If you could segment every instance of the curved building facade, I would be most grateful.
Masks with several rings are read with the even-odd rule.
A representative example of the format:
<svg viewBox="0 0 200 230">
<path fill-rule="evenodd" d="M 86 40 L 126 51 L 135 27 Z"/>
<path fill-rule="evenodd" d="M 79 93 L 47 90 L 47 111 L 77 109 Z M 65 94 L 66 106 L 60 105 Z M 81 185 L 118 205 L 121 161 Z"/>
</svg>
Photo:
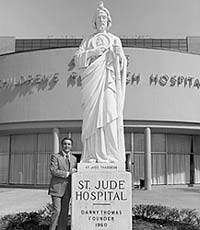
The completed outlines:
<svg viewBox="0 0 200 230">
<path fill-rule="evenodd" d="M 150 38 L 152 46 L 146 48 L 147 41 L 143 41 L 143 46 L 130 45 L 133 40 L 124 40 L 125 51 L 128 61 L 127 86 L 124 113 L 124 125 L 126 152 L 126 169 L 132 172 L 133 185 L 139 185 L 141 180 L 146 178 L 145 171 L 150 170 L 150 176 L 151 184 L 189 184 L 200 183 L 200 109 L 199 105 L 200 97 L 200 55 L 191 53 L 183 49 L 183 40 L 178 40 L 176 50 L 169 47 L 153 47 L 154 42 Z M 46 186 L 49 182 L 49 171 L 48 167 L 51 154 L 59 150 L 59 141 L 66 135 L 72 137 L 74 141 L 73 153 L 80 159 L 82 149 L 81 136 L 82 115 L 81 104 L 81 78 L 73 63 L 73 55 L 81 41 L 74 39 L 64 47 L 59 45 L 62 39 L 53 42 L 49 38 L 48 45 L 41 48 L 42 40 L 36 46 L 36 40 L 26 41 L 27 48 L 23 45 L 20 51 L 20 40 L 16 40 L 16 50 L 12 53 L 0 55 L 0 185 Z M 146 154 L 150 154 L 150 165 L 145 165 Z M 150 153 L 145 150 L 150 148 Z"/>
</svg>

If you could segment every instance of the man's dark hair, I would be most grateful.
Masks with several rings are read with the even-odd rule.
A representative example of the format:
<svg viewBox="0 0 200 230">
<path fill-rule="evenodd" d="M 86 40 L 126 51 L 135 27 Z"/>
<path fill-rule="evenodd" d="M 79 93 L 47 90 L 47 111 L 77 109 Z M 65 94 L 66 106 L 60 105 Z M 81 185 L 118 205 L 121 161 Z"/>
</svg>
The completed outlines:
<svg viewBox="0 0 200 230">
<path fill-rule="evenodd" d="M 62 147 L 65 140 L 70 140 L 73 146 L 73 139 L 68 137 L 64 137 L 61 141 L 61 143 Z"/>
</svg>

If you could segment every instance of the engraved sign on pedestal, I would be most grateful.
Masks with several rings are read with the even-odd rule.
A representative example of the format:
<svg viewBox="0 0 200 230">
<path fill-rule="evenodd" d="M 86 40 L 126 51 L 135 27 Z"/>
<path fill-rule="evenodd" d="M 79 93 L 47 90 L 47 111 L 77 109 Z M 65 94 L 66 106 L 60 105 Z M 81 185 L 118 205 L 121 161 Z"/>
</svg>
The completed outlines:
<svg viewBox="0 0 200 230">
<path fill-rule="evenodd" d="M 73 174 L 72 183 L 72 230 L 132 230 L 132 218 L 131 212 L 132 208 L 131 185 L 131 175 L 129 172 L 125 172 L 123 167 L 119 165 L 115 164 L 102 164 L 98 163 L 92 164 L 82 163 L 78 169 L 81 170 L 77 173 Z"/>
</svg>

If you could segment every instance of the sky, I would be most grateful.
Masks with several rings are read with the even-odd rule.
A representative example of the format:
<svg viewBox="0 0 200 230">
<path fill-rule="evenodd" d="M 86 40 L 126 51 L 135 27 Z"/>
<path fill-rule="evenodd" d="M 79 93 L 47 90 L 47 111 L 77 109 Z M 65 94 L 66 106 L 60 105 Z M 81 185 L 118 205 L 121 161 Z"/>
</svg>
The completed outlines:
<svg viewBox="0 0 200 230">
<path fill-rule="evenodd" d="M 100 0 L 0 0 L 0 36 L 14 36 L 17 38 L 46 38 L 81 37 L 94 32 L 92 21 L 93 16 L 96 9 L 99 4 Z M 104 6 L 108 8 L 111 14 L 113 22 L 110 31 L 116 35 L 121 37 L 136 38 L 184 38 L 188 36 L 200 36 L 200 0 L 104 0 Z"/>
</svg>

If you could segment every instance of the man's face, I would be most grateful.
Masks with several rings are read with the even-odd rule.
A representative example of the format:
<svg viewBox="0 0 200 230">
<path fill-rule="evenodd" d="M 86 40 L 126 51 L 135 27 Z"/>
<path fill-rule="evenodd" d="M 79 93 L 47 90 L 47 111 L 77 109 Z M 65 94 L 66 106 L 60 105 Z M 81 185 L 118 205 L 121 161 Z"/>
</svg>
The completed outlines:
<svg viewBox="0 0 200 230">
<path fill-rule="evenodd" d="M 104 11 L 100 11 L 96 17 L 96 24 L 97 30 L 98 32 L 102 32 L 106 31 L 108 23 L 108 20 L 107 15 Z"/>
<path fill-rule="evenodd" d="M 72 147 L 72 143 L 71 140 L 64 140 L 62 146 L 63 151 L 67 153 L 71 151 Z"/>
</svg>

